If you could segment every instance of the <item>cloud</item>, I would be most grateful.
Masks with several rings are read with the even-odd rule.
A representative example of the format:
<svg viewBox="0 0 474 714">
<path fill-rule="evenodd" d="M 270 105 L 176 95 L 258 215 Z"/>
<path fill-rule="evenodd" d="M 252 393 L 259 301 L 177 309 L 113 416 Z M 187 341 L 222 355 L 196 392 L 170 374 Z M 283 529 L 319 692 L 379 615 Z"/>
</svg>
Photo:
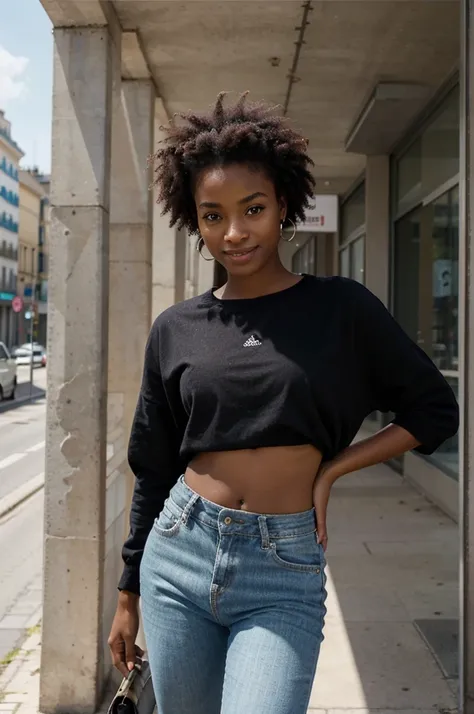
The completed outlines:
<svg viewBox="0 0 474 714">
<path fill-rule="evenodd" d="M 21 78 L 25 71 L 29 61 L 27 58 L 19 56 L 17 58 L 0 45 L 0 106 L 10 101 L 20 97 L 26 92 L 26 82 Z"/>
</svg>

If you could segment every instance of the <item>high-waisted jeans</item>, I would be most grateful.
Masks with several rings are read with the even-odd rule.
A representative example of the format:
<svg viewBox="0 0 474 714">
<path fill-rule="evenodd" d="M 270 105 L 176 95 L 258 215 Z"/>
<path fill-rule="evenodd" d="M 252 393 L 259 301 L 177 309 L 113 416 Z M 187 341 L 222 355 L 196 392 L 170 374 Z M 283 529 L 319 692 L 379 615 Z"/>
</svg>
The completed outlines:
<svg viewBox="0 0 474 714">
<path fill-rule="evenodd" d="M 182 477 L 174 487 L 148 538 L 141 567 L 142 616 L 158 714 L 306 714 L 321 643 L 325 611 L 324 551 L 317 541 L 314 509 L 296 514 L 266 515 L 225 508 L 206 500 L 189 488 Z"/>
</svg>

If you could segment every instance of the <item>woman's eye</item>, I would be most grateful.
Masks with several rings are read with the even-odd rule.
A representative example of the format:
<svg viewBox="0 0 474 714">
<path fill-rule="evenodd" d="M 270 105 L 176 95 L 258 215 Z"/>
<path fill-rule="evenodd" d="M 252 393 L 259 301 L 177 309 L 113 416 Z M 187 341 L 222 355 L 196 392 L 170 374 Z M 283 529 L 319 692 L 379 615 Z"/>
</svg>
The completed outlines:
<svg viewBox="0 0 474 714">
<path fill-rule="evenodd" d="M 205 215 L 204 218 L 206 221 L 213 222 L 217 221 L 219 219 L 219 215 L 210 213 Z"/>
<path fill-rule="evenodd" d="M 251 215 L 257 215 L 263 211 L 265 207 L 261 206 L 253 206 L 248 209 L 247 213 Z"/>
</svg>

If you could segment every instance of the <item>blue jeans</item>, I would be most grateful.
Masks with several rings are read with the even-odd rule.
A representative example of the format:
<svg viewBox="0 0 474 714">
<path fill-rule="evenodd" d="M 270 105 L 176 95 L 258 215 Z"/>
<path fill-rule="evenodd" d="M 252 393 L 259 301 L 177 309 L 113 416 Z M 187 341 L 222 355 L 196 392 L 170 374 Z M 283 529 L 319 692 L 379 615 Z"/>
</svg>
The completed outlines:
<svg viewBox="0 0 474 714">
<path fill-rule="evenodd" d="M 263 515 L 225 508 L 204 499 L 189 488 L 182 477 L 174 487 L 148 538 L 141 566 L 142 611 L 145 636 L 159 714 L 306 714 L 322 638 L 326 599 L 323 549 L 317 542 L 314 510 L 288 515 Z"/>
</svg>

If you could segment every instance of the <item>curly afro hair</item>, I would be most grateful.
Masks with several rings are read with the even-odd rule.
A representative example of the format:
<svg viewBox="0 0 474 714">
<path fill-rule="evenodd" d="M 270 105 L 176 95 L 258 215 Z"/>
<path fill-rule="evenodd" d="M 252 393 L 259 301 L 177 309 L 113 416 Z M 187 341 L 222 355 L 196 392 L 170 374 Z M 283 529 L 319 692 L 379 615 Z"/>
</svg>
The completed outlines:
<svg viewBox="0 0 474 714">
<path fill-rule="evenodd" d="M 313 163 L 307 153 L 307 140 L 287 125 L 286 119 L 275 114 L 275 108 L 261 103 L 256 104 L 247 102 L 247 93 L 243 94 L 237 103 L 228 107 L 224 106 L 225 93 L 220 93 L 211 114 L 201 115 L 190 112 L 174 116 L 184 121 L 161 128 L 168 134 L 151 160 L 155 163 L 155 184 L 159 188 L 157 202 L 163 205 L 162 215 L 170 213 L 170 225 L 185 228 L 192 234 L 198 233 L 197 213 L 193 193 L 197 175 L 203 168 L 240 163 L 247 163 L 263 170 L 274 183 L 277 195 L 287 200 L 287 218 L 294 222 L 304 219 L 304 212 L 313 194 L 315 182 L 310 170 Z"/>
</svg>

